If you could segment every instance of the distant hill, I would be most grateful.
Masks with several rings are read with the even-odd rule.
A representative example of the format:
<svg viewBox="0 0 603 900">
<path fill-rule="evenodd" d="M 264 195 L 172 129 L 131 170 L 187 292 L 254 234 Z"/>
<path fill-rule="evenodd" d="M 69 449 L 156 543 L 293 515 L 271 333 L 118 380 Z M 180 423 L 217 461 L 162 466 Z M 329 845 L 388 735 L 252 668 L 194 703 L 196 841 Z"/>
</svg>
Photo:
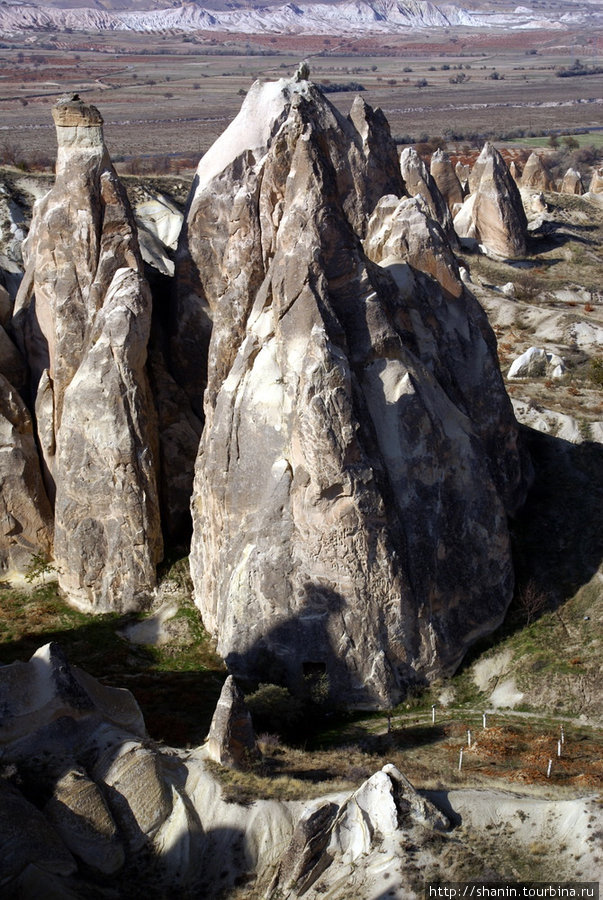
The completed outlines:
<svg viewBox="0 0 603 900">
<path fill-rule="evenodd" d="M 178 4 L 164 0 L 49 0 L 45 3 L 0 2 L 0 33 L 5 35 L 42 30 L 165 32 L 169 30 L 185 32 L 198 30 L 258 34 L 330 34 L 403 33 L 411 29 L 458 27 L 552 28 L 577 25 L 598 26 L 603 24 L 603 6 L 601 2 L 570 2 L 566 0 L 545 0 L 537 7 L 519 6 L 506 2 L 496 4 L 466 0 L 463 7 L 446 3 L 438 4 L 425 0 L 326 0 L 320 3 L 246 3 L 235 0 L 207 0 L 203 6 L 193 2 Z"/>
</svg>

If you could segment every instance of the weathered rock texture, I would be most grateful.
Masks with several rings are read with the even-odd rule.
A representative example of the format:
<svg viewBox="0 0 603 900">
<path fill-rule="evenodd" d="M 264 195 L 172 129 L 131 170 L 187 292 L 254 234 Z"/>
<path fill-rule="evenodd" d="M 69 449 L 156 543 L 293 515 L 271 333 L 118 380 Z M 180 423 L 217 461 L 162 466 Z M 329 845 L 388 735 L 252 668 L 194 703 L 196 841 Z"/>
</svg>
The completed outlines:
<svg viewBox="0 0 603 900">
<path fill-rule="evenodd" d="M 104 147 L 101 115 L 76 97 L 59 101 L 53 111 L 59 141 L 55 187 L 37 204 L 25 250 L 26 271 L 15 307 L 15 324 L 32 372 L 38 433 L 51 493 L 55 493 L 55 557 L 61 586 L 73 604 L 97 611 L 138 608 L 155 583 L 155 565 L 162 553 L 155 469 L 157 452 L 154 413 L 145 370 L 151 311 L 131 210 Z"/>
<path fill-rule="evenodd" d="M 569 168 L 564 175 L 560 188 L 561 193 L 580 195 L 584 194 L 584 187 L 580 173 L 576 170 L 572 168 Z"/>
<path fill-rule="evenodd" d="M 531 152 L 523 170 L 520 183 L 522 188 L 525 188 L 540 191 L 550 191 L 554 189 L 554 186 L 550 176 L 542 161 L 541 156 L 535 152 Z"/>
<path fill-rule="evenodd" d="M 71 667 L 58 644 L 52 643 L 39 649 L 29 662 L 15 662 L 0 671 L 0 748 L 5 768 L 0 783 L 0 800 L 4 812 L 10 808 L 10 821 L 0 825 L 0 883 L 7 896 L 24 897 L 37 896 L 30 883 L 32 866 L 41 885 L 46 880 L 44 895 L 60 897 L 85 897 L 88 874 L 129 878 L 123 865 L 141 852 L 161 857 L 163 871 L 176 890 L 197 866 L 201 825 L 181 787 L 187 776 L 149 746 L 142 715 L 132 695 L 126 690 L 106 687 L 77 667 Z M 145 868 L 151 866 L 147 854 Z M 124 886 L 124 896 L 132 893 Z"/>
<path fill-rule="evenodd" d="M 449 156 L 445 151 L 438 149 L 432 156 L 430 164 L 430 173 L 440 193 L 446 202 L 451 213 L 457 203 L 462 203 L 464 199 L 463 189 Z"/>
<path fill-rule="evenodd" d="M 424 199 L 433 217 L 440 225 L 449 240 L 456 246 L 457 240 L 447 202 L 440 192 L 437 185 L 420 156 L 414 148 L 408 147 L 402 151 L 400 159 L 401 170 L 407 192 L 413 197 L 419 195 Z"/>
<path fill-rule="evenodd" d="M 463 164 L 459 159 L 455 166 L 455 172 L 458 178 L 462 188 L 465 193 L 469 189 L 469 178 L 471 170 L 470 166 Z"/>
<path fill-rule="evenodd" d="M 50 557 L 52 544 L 52 515 L 42 478 L 31 418 L 19 394 L 4 376 L 0 373 L 0 572 L 3 578 L 8 578 L 28 568 L 34 554 L 41 554 L 46 557 Z"/>
<path fill-rule="evenodd" d="M 401 199 L 391 195 L 382 197 L 369 221 L 364 246 L 365 252 L 370 259 L 378 263 L 390 258 L 403 260 L 415 268 L 435 278 L 446 293 L 458 298 L 463 294 L 463 288 L 456 259 L 440 225 L 431 217 L 429 209 L 421 196 Z"/>
<path fill-rule="evenodd" d="M 359 240 L 366 224 L 367 165 L 357 133 L 310 83 L 300 81 L 253 86 L 238 117 L 200 163 L 183 246 L 186 285 L 193 267 L 199 275 L 196 297 L 204 297 L 213 317 L 204 431 L 196 468 L 191 565 L 197 605 L 233 673 L 300 686 L 305 679 L 327 675 L 332 694 L 350 703 L 391 703 L 409 682 L 454 669 L 470 642 L 500 621 L 510 597 L 512 578 L 506 518 L 522 498 L 523 485 L 515 424 L 497 366 L 494 339 L 479 305 L 469 296 L 445 299 L 437 285 L 400 259 L 379 267 L 366 258 Z"/>
<path fill-rule="evenodd" d="M 454 219 L 455 229 L 460 238 L 472 238 L 484 245 L 487 250 L 499 256 L 513 258 L 524 256 L 526 252 L 527 221 L 519 191 L 500 153 L 491 144 L 486 143 L 471 172 L 469 183 L 471 193 Z"/>
<path fill-rule="evenodd" d="M 250 97 L 237 118 L 237 132 L 245 135 L 245 151 L 232 140 L 230 129 L 206 153 L 200 165 L 181 235 L 176 260 L 176 285 L 172 324 L 172 360 L 176 377 L 189 396 L 196 414 L 203 416 L 203 394 L 208 381 L 207 364 L 209 339 L 211 333 L 211 356 L 210 393 L 215 397 L 215 383 L 220 384 L 229 370 L 245 331 L 245 322 L 265 273 L 265 260 L 273 254 L 272 237 L 281 215 L 283 196 L 264 193 L 260 199 L 260 181 L 254 171 L 261 165 L 267 143 L 274 138 L 288 113 L 288 100 L 305 92 L 306 81 L 252 87 Z M 336 161 L 336 182 L 348 217 L 359 234 L 365 230 L 367 218 L 383 193 L 403 194 L 404 188 L 397 161 L 394 168 L 395 147 L 384 115 L 361 101 L 354 103 L 349 119 L 344 119 L 332 106 L 323 124 L 325 141 L 331 141 Z M 261 203 L 259 217 L 251 211 Z M 249 262 L 248 266 L 239 265 L 242 258 Z"/>
<path fill-rule="evenodd" d="M 261 759 L 250 714 L 243 697 L 232 676 L 229 676 L 225 681 L 211 724 L 207 742 L 207 754 L 217 762 L 230 768 L 244 770 L 250 768 Z"/>
</svg>

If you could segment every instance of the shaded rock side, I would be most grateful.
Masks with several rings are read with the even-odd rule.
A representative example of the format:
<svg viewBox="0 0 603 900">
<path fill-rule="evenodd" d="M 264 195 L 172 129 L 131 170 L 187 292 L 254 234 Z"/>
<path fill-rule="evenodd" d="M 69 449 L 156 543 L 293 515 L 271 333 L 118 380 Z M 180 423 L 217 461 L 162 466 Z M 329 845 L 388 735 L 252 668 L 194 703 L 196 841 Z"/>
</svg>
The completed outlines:
<svg viewBox="0 0 603 900">
<path fill-rule="evenodd" d="M 540 155 L 532 151 L 524 167 L 520 183 L 522 188 L 530 189 L 540 191 L 550 191 L 554 189 L 554 184 L 548 172 L 543 163 Z"/>
<path fill-rule="evenodd" d="M 333 159 L 338 192 L 352 226 L 361 234 L 379 197 L 386 193 L 404 193 L 400 174 L 392 169 L 392 139 L 382 113 L 356 101 L 348 118 L 344 117 L 305 79 L 253 84 L 234 123 L 205 154 L 198 167 L 176 255 L 176 277 L 171 326 L 171 366 L 177 380 L 186 392 L 196 414 L 202 418 L 204 392 L 207 385 L 212 397 L 230 370 L 238 344 L 243 340 L 246 321 L 265 274 L 267 260 L 273 256 L 272 242 L 282 211 L 282 184 L 278 194 L 260 193 L 263 158 L 268 144 L 276 138 L 293 102 L 304 98 L 321 102 L 323 135 Z M 250 210 L 261 202 L 261 216 L 250 216 Z M 210 335 L 212 364 L 208 375 L 207 363 Z"/>
<path fill-rule="evenodd" d="M 156 421 L 145 370 L 151 311 L 150 295 L 144 276 L 132 214 L 124 191 L 109 160 L 102 136 L 102 121 L 97 109 L 85 106 L 78 97 L 60 100 L 53 109 L 58 141 L 56 181 L 51 191 L 35 207 L 31 230 L 25 246 L 26 271 L 15 307 L 14 325 L 31 368 L 38 430 L 50 493 L 55 492 L 55 556 L 61 587 L 74 605 L 94 611 L 138 609 L 155 584 L 155 566 L 162 553 L 156 481 Z"/>
<path fill-rule="evenodd" d="M 455 229 L 460 238 L 474 238 L 488 250 L 501 257 L 512 258 L 524 256 L 526 252 L 527 221 L 519 190 L 499 152 L 487 142 L 475 163 L 469 181 L 471 194 L 453 220 Z"/>
<path fill-rule="evenodd" d="M 440 193 L 446 202 L 451 213 L 457 203 L 462 204 L 464 199 L 463 189 L 456 172 L 448 155 L 445 151 L 438 149 L 432 156 L 430 164 L 430 173 Z"/>
<path fill-rule="evenodd" d="M 428 207 L 432 217 L 439 223 L 447 238 L 456 247 L 458 242 L 447 201 L 442 196 L 434 179 L 429 172 L 425 164 L 415 149 L 407 146 L 402 152 L 400 159 L 401 170 L 407 192 L 413 197 L 418 195 L 422 196 Z"/>
<path fill-rule="evenodd" d="M 28 662 L 17 662 L 0 668 L 0 751 L 4 765 L 0 781 L 0 849 L 0 883 L 4 896 L 26 897 L 43 896 L 81 898 L 102 889 L 103 878 L 110 877 L 111 891 L 128 897 L 143 884 L 155 887 L 160 878 L 173 889 L 198 882 L 202 832 L 200 820 L 183 788 L 188 774 L 178 760 L 162 752 L 148 739 L 140 710 L 132 694 L 126 690 L 106 687 L 84 671 L 70 665 L 58 643 L 42 646 Z M 47 880 L 49 889 L 35 890 Z"/>
<path fill-rule="evenodd" d="M 234 121 L 221 140 L 232 156 L 219 167 L 210 150 L 204 192 L 212 198 L 210 210 L 230 208 L 238 255 L 229 269 L 218 269 L 224 288 L 216 295 L 214 263 L 207 258 L 200 290 L 211 297 L 216 332 L 211 341 L 205 427 L 196 467 L 191 562 L 196 602 L 233 674 L 302 686 L 308 677 L 326 676 L 332 695 L 351 703 L 390 703 L 409 682 L 455 668 L 469 642 L 501 620 L 513 583 L 505 516 L 522 500 L 523 484 L 515 424 L 495 358 L 495 341 L 480 306 L 470 298 L 451 305 L 434 282 L 406 266 L 411 277 L 404 280 L 401 261 L 391 269 L 373 264 L 363 252 L 345 187 L 362 178 L 354 170 L 357 148 L 351 138 L 345 178 L 341 181 L 343 137 L 330 141 L 334 115 L 328 102 L 309 85 L 296 93 L 281 83 L 256 88 L 256 103 L 277 92 L 283 95 L 281 125 L 251 157 L 247 133 Z M 194 246 L 211 246 L 213 230 L 197 212 Z M 239 273 L 246 273 L 242 291 L 238 290 Z M 248 278 L 258 272 L 254 292 Z"/>
<path fill-rule="evenodd" d="M 52 547 L 53 524 L 51 507 L 44 486 L 31 418 L 17 390 L 0 373 L 0 572 L 3 578 L 9 578 L 27 569 L 35 553 L 50 558 Z"/>
<path fill-rule="evenodd" d="M 233 677 L 229 676 L 225 681 L 211 724 L 207 742 L 208 755 L 215 761 L 229 768 L 247 770 L 260 760 L 260 752 L 258 747 L 251 717 L 242 693 L 237 686 Z"/>
</svg>

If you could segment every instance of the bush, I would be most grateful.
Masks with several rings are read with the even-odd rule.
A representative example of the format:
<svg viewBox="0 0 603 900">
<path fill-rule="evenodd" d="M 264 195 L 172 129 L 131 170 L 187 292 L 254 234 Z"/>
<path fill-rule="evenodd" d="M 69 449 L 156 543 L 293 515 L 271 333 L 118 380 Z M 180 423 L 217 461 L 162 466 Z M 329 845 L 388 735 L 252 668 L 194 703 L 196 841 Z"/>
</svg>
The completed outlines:
<svg viewBox="0 0 603 900">
<path fill-rule="evenodd" d="M 252 717 L 256 731 L 261 730 L 280 734 L 288 731 L 295 727 L 301 721 L 303 710 L 301 701 L 291 695 L 287 688 L 274 684 L 264 683 L 259 685 L 256 691 L 246 696 L 245 701 Z"/>
</svg>

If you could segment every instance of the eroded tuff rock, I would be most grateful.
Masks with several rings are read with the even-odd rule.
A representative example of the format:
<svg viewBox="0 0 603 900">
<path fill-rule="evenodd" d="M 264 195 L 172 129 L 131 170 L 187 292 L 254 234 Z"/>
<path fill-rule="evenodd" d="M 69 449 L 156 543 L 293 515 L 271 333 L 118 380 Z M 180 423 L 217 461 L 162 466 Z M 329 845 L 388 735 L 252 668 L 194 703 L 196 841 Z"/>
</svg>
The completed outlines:
<svg viewBox="0 0 603 900">
<path fill-rule="evenodd" d="M 28 568 L 33 554 L 41 554 L 46 557 L 51 555 L 53 529 L 51 508 L 44 487 L 31 418 L 18 392 L 4 376 L 0 373 L 0 570 L 3 578 L 10 577 Z"/>
<path fill-rule="evenodd" d="M 421 196 L 399 199 L 390 195 L 382 197 L 369 220 L 364 246 L 367 256 L 376 263 L 394 259 L 408 263 L 413 267 L 435 278 L 446 293 L 457 298 L 464 292 L 456 259 L 441 227 L 431 216 L 429 208 Z"/>
<path fill-rule="evenodd" d="M 0 669 L 0 749 L 4 766 L 0 783 L 1 807 L 11 809 L 10 824 L 0 825 L 0 884 L 7 897 L 37 897 L 32 885 L 47 883 L 48 896 L 85 897 L 90 871 L 95 885 L 99 876 L 125 879 L 123 895 L 131 895 L 126 884 L 139 882 L 141 872 L 129 869 L 137 859 L 154 880 L 153 856 L 161 858 L 161 873 L 174 887 L 190 878 L 200 852 L 199 839 L 202 831 L 199 820 L 182 788 L 187 773 L 149 744 L 139 707 L 129 691 L 104 686 L 82 670 L 70 666 L 60 647 L 54 643 L 41 647 L 28 662 L 15 662 Z"/>
<path fill-rule="evenodd" d="M 527 221 L 519 191 L 501 155 L 488 141 L 476 161 L 469 179 L 470 195 L 454 218 L 454 226 L 459 237 L 475 239 L 489 251 L 501 257 L 512 258 L 524 256 L 526 252 Z"/>
<path fill-rule="evenodd" d="M 456 172 L 448 155 L 445 151 L 437 149 L 432 156 L 430 164 L 430 173 L 440 193 L 446 202 L 451 213 L 457 203 L 462 204 L 464 199 L 463 189 Z"/>
<path fill-rule="evenodd" d="M 156 482 L 156 424 L 145 368 L 151 314 L 149 290 L 144 278 L 133 218 L 123 189 L 108 158 L 102 135 L 102 120 L 98 111 L 75 97 L 60 100 L 52 110 L 59 140 L 55 186 L 36 206 L 24 254 L 26 270 L 15 307 L 14 325 L 31 368 L 38 430 L 50 492 L 55 494 L 55 555 L 60 585 L 74 605 L 97 611 L 138 608 L 155 583 L 155 566 L 162 552 Z"/>
<path fill-rule="evenodd" d="M 282 214 L 283 186 L 280 179 L 275 180 L 276 195 L 261 189 L 262 162 L 268 144 L 274 142 L 293 101 L 318 91 L 305 80 L 282 81 L 271 84 L 254 83 L 236 121 L 234 132 L 229 128 L 204 156 L 199 165 L 176 256 L 176 281 L 172 325 L 172 357 L 176 378 L 188 394 L 196 414 L 203 416 L 203 394 L 207 384 L 212 398 L 229 371 L 245 331 L 245 323 L 265 274 L 266 262 L 273 254 L 272 240 Z M 329 142 L 338 192 L 348 218 L 359 234 L 365 230 L 367 217 L 383 193 L 403 192 L 402 176 L 393 167 L 393 143 L 383 114 L 364 103 L 355 103 L 348 120 L 325 100 L 322 127 L 324 142 Z M 231 138 L 233 133 L 245 134 L 245 148 Z M 207 362 L 211 334 L 211 364 L 208 383 Z M 278 160 L 272 161 L 278 173 Z M 259 206 L 259 216 L 253 212 Z"/>
<path fill-rule="evenodd" d="M 471 166 L 464 164 L 459 160 L 455 166 L 455 172 L 463 190 L 465 193 L 469 188 L 469 178 L 471 171 Z"/>
<path fill-rule="evenodd" d="M 212 759 L 229 768 L 247 770 L 261 759 L 251 717 L 244 700 L 242 693 L 236 684 L 233 677 L 229 676 L 225 681 L 211 724 L 207 742 L 207 752 Z"/>
<path fill-rule="evenodd" d="M 594 194 L 603 194 L 603 167 L 593 170 L 589 186 L 589 193 Z"/>
<path fill-rule="evenodd" d="M 572 168 L 569 168 L 564 175 L 560 188 L 560 193 L 579 195 L 584 195 L 584 187 L 580 173 L 576 170 Z"/>
<path fill-rule="evenodd" d="M 240 114 L 200 164 L 188 218 L 186 279 L 194 267 L 200 277 L 195 296 L 204 297 L 213 317 L 204 431 L 196 468 L 191 563 L 197 605 L 233 673 L 297 686 L 325 673 L 332 693 L 350 703 L 390 703 L 409 682 L 454 669 L 468 644 L 500 621 L 510 597 L 512 577 L 506 518 L 524 496 L 516 427 L 496 363 L 494 339 L 479 305 L 469 295 L 445 300 L 439 286 L 398 259 L 391 265 L 375 266 L 361 250 L 359 217 L 366 169 L 354 130 L 310 83 L 301 81 L 253 86 Z"/>
<path fill-rule="evenodd" d="M 426 203 L 434 219 L 439 223 L 447 238 L 453 245 L 457 246 L 457 239 L 447 202 L 440 192 L 435 180 L 429 172 L 425 164 L 415 149 L 407 146 L 402 152 L 400 159 L 401 170 L 407 192 L 412 196 L 420 195 Z"/>
<path fill-rule="evenodd" d="M 540 154 L 532 151 L 524 167 L 520 183 L 522 188 L 524 188 L 541 191 L 550 191 L 554 189 L 554 185 L 548 172 L 544 165 Z"/>
</svg>

